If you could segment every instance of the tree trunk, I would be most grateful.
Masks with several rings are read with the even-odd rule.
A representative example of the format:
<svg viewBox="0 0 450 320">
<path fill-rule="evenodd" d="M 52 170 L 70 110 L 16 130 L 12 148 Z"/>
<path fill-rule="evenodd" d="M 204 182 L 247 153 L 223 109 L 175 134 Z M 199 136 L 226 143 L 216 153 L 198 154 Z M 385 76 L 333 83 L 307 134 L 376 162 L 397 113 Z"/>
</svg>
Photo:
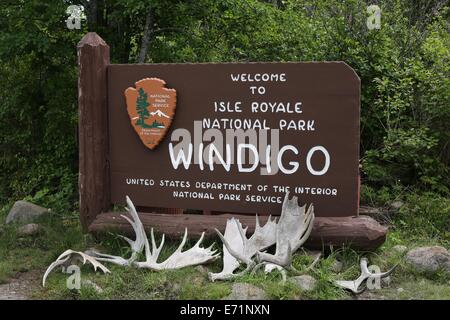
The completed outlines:
<svg viewBox="0 0 450 320">
<path fill-rule="evenodd" d="M 88 2 L 83 2 L 87 4 L 88 5 L 85 5 L 87 16 L 88 30 L 91 32 L 96 31 L 97 27 L 97 15 L 98 9 L 97 0 L 91 0 Z"/>
<path fill-rule="evenodd" d="M 144 33 L 142 38 L 140 52 L 138 58 L 138 63 L 144 63 L 147 55 L 148 47 L 150 41 L 150 37 L 152 32 L 153 16 L 153 10 L 149 8 L 149 11 L 147 15 L 144 29 Z"/>
</svg>

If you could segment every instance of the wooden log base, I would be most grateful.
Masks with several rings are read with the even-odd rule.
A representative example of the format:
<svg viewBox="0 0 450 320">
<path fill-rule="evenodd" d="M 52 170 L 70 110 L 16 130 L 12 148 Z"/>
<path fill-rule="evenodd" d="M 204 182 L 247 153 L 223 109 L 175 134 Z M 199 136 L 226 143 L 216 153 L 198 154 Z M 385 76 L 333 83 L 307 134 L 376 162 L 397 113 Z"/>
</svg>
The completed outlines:
<svg viewBox="0 0 450 320">
<path fill-rule="evenodd" d="M 335 249 L 343 246 L 350 247 L 357 250 L 374 250 L 380 246 L 385 241 L 387 232 L 387 227 L 383 226 L 371 217 L 362 215 L 355 217 L 316 217 L 311 235 L 304 246 L 310 249 L 327 249 L 332 245 Z M 203 231 L 206 236 L 212 237 L 216 235 L 214 228 L 219 229 L 223 234 L 227 219 L 233 217 L 238 218 L 244 226 L 248 226 L 248 230 L 247 234 L 253 234 L 255 225 L 255 217 L 251 215 L 225 214 L 219 215 L 207 215 L 185 214 L 180 215 L 152 213 L 139 213 L 140 218 L 147 232 L 153 227 L 156 232 L 163 233 L 168 237 L 178 239 L 182 236 L 185 226 L 188 230 L 188 234 L 191 238 L 200 236 Z M 126 220 L 121 217 L 119 211 L 99 214 L 89 227 L 89 232 L 96 234 L 107 232 L 118 232 L 128 235 L 133 236 L 133 231 L 131 226 Z M 260 217 L 261 225 L 267 221 L 267 216 Z"/>
</svg>

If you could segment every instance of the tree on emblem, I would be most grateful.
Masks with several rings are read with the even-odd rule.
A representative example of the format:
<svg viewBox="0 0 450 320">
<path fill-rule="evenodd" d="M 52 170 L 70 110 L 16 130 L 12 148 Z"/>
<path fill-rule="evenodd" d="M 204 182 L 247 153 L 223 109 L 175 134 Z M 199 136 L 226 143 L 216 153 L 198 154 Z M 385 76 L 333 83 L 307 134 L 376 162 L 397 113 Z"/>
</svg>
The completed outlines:
<svg viewBox="0 0 450 320">
<path fill-rule="evenodd" d="M 148 106 L 150 105 L 147 100 L 147 93 L 142 89 L 144 88 L 140 88 L 139 91 L 139 95 L 136 102 L 136 110 L 139 116 L 139 118 L 136 123 L 136 125 L 138 125 L 142 127 L 148 127 L 145 123 L 145 118 L 146 120 L 149 116 Z"/>
</svg>

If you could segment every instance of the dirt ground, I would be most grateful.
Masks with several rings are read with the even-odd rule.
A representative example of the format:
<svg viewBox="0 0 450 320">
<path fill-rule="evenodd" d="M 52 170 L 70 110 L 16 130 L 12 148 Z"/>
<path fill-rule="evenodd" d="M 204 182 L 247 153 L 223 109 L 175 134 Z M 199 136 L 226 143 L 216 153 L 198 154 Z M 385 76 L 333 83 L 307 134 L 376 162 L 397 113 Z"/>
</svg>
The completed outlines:
<svg viewBox="0 0 450 320">
<path fill-rule="evenodd" d="M 0 284 L 0 300 L 28 300 L 32 299 L 32 290 L 37 287 L 40 283 L 43 272 L 36 270 L 32 271 L 24 272 L 19 272 L 13 277 L 9 279 L 7 283 L 3 284 Z"/>
</svg>

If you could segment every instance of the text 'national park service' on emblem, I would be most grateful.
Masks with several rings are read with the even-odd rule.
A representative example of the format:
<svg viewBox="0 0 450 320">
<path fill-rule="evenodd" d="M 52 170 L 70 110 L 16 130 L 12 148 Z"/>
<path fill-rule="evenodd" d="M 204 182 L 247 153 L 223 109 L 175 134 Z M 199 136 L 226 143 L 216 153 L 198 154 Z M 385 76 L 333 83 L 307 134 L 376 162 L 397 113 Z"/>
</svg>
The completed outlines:
<svg viewBox="0 0 450 320">
<path fill-rule="evenodd" d="M 131 123 L 139 137 L 146 147 L 153 149 L 157 146 L 164 137 L 170 126 L 175 113 L 176 105 L 176 90 L 166 88 L 164 80 L 156 78 L 148 78 L 135 82 L 136 88 L 130 87 L 125 90 L 125 94 L 128 114 L 129 114 Z"/>
</svg>

